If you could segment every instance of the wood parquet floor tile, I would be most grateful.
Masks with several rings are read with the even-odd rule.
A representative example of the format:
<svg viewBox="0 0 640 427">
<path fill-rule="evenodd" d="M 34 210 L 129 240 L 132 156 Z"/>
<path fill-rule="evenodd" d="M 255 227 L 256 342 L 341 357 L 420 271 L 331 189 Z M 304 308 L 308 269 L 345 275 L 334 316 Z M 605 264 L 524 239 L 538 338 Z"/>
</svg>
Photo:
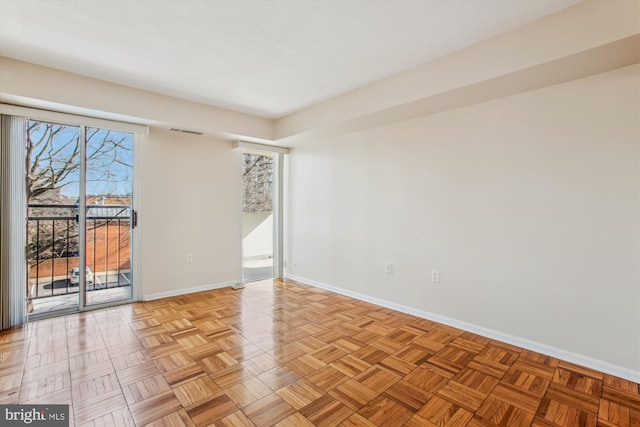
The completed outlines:
<svg viewBox="0 0 640 427">
<path fill-rule="evenodd" d="M 482 427 L 504 426 L 575 427 L 640 427 L 640 388 L 638 384 L 538 353 L 289 280 L 270 280 L 249 284 L 244 290 L 221 289 L 36 321 L 22 328 L 0 332 L 0 403 L 70 404 L 74 427 L 116 426 L 219 427 L 279 426 L 284 427 L 324 426 L 367 427 L 373 426 Z"/>
</svg>

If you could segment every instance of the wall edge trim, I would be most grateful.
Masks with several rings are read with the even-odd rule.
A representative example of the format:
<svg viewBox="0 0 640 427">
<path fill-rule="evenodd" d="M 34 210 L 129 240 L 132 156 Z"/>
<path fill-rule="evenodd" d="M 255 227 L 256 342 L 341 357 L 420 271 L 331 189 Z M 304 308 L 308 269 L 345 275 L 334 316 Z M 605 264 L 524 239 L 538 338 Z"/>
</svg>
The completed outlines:
<svg viewBox="0 0 640 427">
<path fill-rule="evenodd" d="M 640 372 L 635 370 L 583 355 L 515 336 L 492 329 L 422 310 L 341 288 L 296 275 L 286 274 L 284 279 L 289 279 L 315 287 L 333 292 L 404 313 L 412 315 L 483 336 L 492 339 L 533 351 L 613 375 L 633 382 L 640 383 Z"/>
<path fill-rule="evenodd" d="M 170 297 L 199 292 L 210 290 L 218 289 L 230 286 L 236 284 L 240 283 L 239 279 L 234 281 L 220 282 L 216 283 L 208 284 L 192 287 L 149 294 L 143 295 L 141 301 L 150 301 Z"/>
</svg>

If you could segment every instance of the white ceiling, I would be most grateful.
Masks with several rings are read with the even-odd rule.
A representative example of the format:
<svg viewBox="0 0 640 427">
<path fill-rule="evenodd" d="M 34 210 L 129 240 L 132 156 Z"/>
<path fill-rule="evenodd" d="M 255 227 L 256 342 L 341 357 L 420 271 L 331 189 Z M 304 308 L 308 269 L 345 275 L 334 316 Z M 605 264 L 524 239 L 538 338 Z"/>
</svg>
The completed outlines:
<svg viewBox="0 0 640 427">
<path fill-rule="evenodd" d="M 235 0 L 0 0 L 0 55 L 138 88 L 269 118 L 280 117 L 480 41 L 511 30 L 576 3 L 581 0 L 327 0 L 272 1 Z"/>
</svg>

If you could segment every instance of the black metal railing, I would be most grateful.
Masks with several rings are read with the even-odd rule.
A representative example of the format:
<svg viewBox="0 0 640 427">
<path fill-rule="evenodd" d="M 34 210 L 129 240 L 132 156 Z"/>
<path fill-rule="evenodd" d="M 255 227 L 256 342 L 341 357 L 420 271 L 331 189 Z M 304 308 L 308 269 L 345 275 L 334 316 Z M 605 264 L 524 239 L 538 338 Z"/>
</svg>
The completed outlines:
<svg viewBox="0 0 640 427">
<path fill-rule="evenodd" d="M 79 205 L 43 204 L 29 204 L 28 208 L 27 225 L 27 258 L 29 266 L 28 278 L 28 299 L 46 298 L 68 294 L 78 293 L 79 275 L 84 273 L 79 271 Z M 85 258 L 88 271 L 84 272 L 86 279 L 86 290 L 90 291 L 131 285 L 130 268 L 130 245 L 131 207 L 127 205 L 87 205 L 85 218 L 86 230 Z M 78 274 L 71 276 L 75 268 Z"/>
</svg>

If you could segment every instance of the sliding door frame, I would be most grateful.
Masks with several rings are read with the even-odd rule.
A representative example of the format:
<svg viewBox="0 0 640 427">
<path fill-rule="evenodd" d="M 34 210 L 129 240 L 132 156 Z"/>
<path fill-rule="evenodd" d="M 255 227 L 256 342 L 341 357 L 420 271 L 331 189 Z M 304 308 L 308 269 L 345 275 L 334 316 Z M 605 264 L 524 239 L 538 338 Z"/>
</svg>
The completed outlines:
<svg viewBox="0 0 640 427">
<path fill-rule="evenodd" d="M 273 189 L 274 193 L 272 197 L 274 210 L 273 213 L 273 255 L 274 259 L 273 268 L 273 274 L 274 278 L 282 278 L 284 273 L 283 266 L 283 189 L 284 153 L 273 152 L 274 164 L 274 184 Z"/>
<path fill-rule="evenodd" d="M 87 244 L 86 235 L 86 211 L 86 174 L 87 170 L 86 165 L 87 161 L 86 154 L 87 145 L 86 140 L 86 126 L 80 125 L 78 137 L 80 146 L 80 175 L 79 190 L 78 213 L 78 234 L 79 262 L 78 266 L 79 270 L 78 297 L 78 311 L 84 311 L 86 306 L 86 294 L 87 290 L 86 285 L 86 248 Z"/>
<path fill-rule="evenodd" d="M 284 229 L 283 225 L 284 193 L 284 166 L 285 160 L 284 155 L 289 153 L 289 149 L 284 147 L 274 146 L 238 140 L 234 142 L 234 148 L 241 150 L 241 153 L 244 149 L 267 152 L 273 154 L 273 172 L 274 176 L 273 181 L 272 195 L 273 229 L 273 278 L 281 278 L 284 274 L 284 261 L 283 257 L 284 251 Z M 245 283 L 244 278 L 243 264 L 244 260 L 243 253 L 241 249 L 240 271 L 241 283 Z M 240 202 L 240 214 L 243 214 L 242 202 Z M 243 240 L 242 225 L 239 239 Z M 242 159 L 242 153 L 239 158 Z"/>
<path fill-rule="evenodd" d="M 86 159 L 86 145 L 85 136 L 86 128 L 90 127 L 132 133 L 133 137 L 133 173 L 131 210 L 139 213 L 141 193 L 141 187 L 140 183 L 142 162 L 141 158 L 142 138 L 149 133 L 148 126 L 56 112 L 0 103 L 0 114 L 19 116 L 32 120 L 48 122 L 64 125 L 79 127 L 80 151 L 80 159 Z M 79 221 L 79 238 L 82 242 L 79 246 L 79 267 L 80 271 L 79 296 L 78 306 L 71 308 L 54 311 L 26 315 L 26 321 L 47 317 L 57 316 L 126 304 L 139 301 L 141 293 L 140 288 L 141 269 L 140 264 L 140 222 L 134 227 L 132 223 L 130 233 L 131 243 L 132 287 L 131 298 L 90 305 L 86 305 L 86 286 L 84 273 L 86 266 L 86 160 L 80 162 L 79 206 L 85 206 L 85 209 L 78 209 Z M 84 291 L 80 291 L 81 286 Z"/>
</svg>

